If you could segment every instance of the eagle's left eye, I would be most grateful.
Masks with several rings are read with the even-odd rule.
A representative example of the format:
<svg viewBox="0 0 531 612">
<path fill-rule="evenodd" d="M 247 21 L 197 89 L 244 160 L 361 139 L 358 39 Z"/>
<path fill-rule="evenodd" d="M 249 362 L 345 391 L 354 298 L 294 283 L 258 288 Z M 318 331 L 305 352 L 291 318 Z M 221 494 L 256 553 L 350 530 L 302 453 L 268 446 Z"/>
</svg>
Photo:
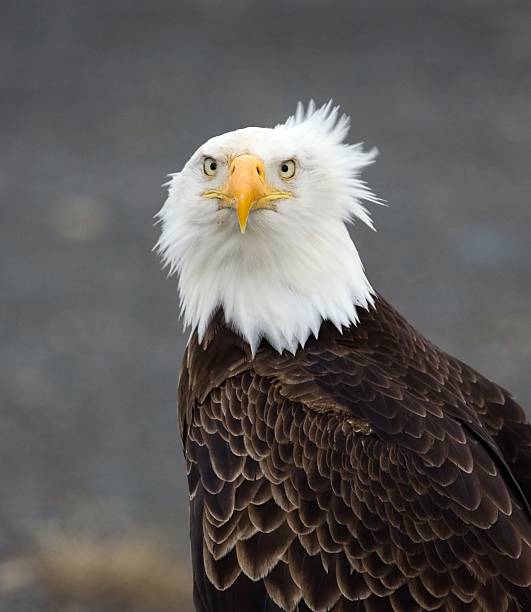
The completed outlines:
<svg viewBox="0 0 531 612">
<path fill-rule="evenodd" d="M 218 168 L 218 163 L 214 158 L 210 157 L 206 157 L 203 162 L 203 170 L 206 175 L 211 177 L 216 175 Z"/>
<path fill-rule="evenodd" d="M 292 178 L 295 174 L 296 169 L 296 165 L 294 160 L 290 159 L 291 160 L 286 160 L 282 162 L 279 166 L 279 172 L 280 176 L 284 179 L 288 179 Z"/>
</svg>

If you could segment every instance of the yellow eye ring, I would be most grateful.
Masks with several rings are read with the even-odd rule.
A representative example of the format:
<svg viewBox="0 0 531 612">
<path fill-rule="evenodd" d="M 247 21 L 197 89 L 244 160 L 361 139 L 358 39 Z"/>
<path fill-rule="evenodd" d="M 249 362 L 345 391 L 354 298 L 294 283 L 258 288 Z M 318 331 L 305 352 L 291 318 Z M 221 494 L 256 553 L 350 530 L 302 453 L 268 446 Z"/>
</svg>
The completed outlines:
<svg viewBox="0 0 531 612">
<path fill-rule="evenodd" d="M 291 160 L 286 160 L 280 163 L 279 168 L 279 173 L 282 179 L 291 179 L 295 175 L 296 169 L 296 165 L 294 160 L 290 159 Z"/>
<path fill-rule="evenodd" d="M 218 170 L 218 162 L 214 158 L 210 157 L 206 157 L 203 162 L 203 168 L 204 174 L 210 177 L 215 176 Z"/>
</svg>

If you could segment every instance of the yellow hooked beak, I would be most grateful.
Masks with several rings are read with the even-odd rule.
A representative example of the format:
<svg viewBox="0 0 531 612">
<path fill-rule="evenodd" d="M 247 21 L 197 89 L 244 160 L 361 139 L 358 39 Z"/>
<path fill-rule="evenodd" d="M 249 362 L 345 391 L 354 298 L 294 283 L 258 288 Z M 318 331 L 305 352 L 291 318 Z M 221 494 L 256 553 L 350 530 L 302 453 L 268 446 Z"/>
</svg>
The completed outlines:
<svg viewBox="0 0 531 612">
<path fill-rule="evenodd" d="M 244 234 L 251 209 L 258 209 L 263 208 L 274 209 L 273 201 L 293 197 L 293 193 L 279 191 L 267 185 L 265 178 L 265 165 L 261 158 L 255 155 L 247 154 L 241 154 L 232 159 L 229 168 L 229 178 L 224 187 L 219 191 L 207 191 L 203 195 L 207 197 L 220 199 L 224 204 L 236 209 L 240 231 Z"/>
<path fill-rule="evenodd" d="M 245 154 L 235 158 L 230 165 L 228 183 L 226 189 L 226 195 L 235 201 L 238 220 L 241 232 L 244 233 L 246 228 L 248 218 L 252 206 L 263 198 L 268 195 L 268 190 L 265 183 L 265 169 L 263 161 L 258 157 L 253 155 Z"/>
</svg>

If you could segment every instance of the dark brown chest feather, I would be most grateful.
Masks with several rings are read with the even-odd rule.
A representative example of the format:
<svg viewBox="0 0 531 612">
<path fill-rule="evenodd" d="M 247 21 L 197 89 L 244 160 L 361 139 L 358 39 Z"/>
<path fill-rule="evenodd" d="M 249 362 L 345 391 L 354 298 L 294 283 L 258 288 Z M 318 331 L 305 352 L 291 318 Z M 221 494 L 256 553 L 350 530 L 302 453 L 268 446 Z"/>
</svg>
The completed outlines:
<svg viewBox="0 0 531 612">
<path fill-rule="evenodd" d="M 252 360 L 247 347 L 217 320 L 201 348 L 193 339 L 184 361 L 180 387 L 180 415 L 191 496 L 191 531 L 196 606 L 199 611 L 280 610 L 383 610 L 524 610 L 531 605 L 531 528 L 520 486 L 526 490 L 529 475 L 531 436 L 521 410 L 505 392 L 426 342 L 382 300 L 379 308 L 363 315 L 359 326 L 341 335 L 326 323 L 319 338 L 295 355 L 277 355 L 266 346 Z M 518 451 L 509 443 L 518 440 Z"/>
</svg>

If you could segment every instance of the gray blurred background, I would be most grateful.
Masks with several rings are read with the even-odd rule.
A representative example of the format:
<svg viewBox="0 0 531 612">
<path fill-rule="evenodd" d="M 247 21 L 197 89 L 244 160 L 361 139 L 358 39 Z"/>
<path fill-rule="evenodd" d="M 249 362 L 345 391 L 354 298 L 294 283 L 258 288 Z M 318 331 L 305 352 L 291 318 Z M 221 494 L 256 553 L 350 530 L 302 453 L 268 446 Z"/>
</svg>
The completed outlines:
<svg viewBox="0 0 531 612">
<path fill-rule="evenodd" d="M 357 226 L 353 233 L 373 284 L 434 341 L 513 391 L 524 405 L 531 408 L 531 4 L 527 1 L 332 1 L 298 0 L 178 2 L 174 0 L 2 1 L 0 5 L 0 605 L 1 611 L 189 610 L 189 586 L 186 485 L 175 416 L 175 390 L 184 341 L 177 315 L 176 280 L 167 280 L 151 250 L 158 236 L 152 217 L 163 202 L 165 174 L 179 168 L 207 137 L 245 125 L 274 125 L 293 111 L 298 100 L 334 98 L 352 118 L 351 140 L 378 147 L 382 155 L 365 177 L 390 207 L 372 207 L 378 233 Z"/>
</svg>

